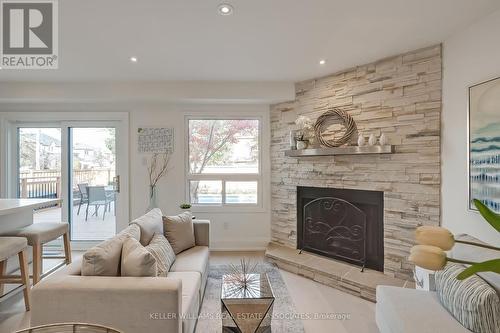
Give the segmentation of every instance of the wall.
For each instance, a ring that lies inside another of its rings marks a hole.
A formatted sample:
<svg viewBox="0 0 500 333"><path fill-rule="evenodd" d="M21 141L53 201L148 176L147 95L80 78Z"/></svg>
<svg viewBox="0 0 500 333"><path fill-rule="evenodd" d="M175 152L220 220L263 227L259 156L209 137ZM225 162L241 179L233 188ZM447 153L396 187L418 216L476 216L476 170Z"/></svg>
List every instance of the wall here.
<svg viewBox="0 0 500 333"><path fill-rule="evenodd" d="M466 29L454 34L444 42L443 61L444 80L443 85L442 152L442 224L456 233L468 233L484 241L500 245L500 235L484 221L479 214L468 210L467 148L467 105L468 101L467 88L474 84L500 76L500 45L499 41L500 25L500 11L496 11Z"/></svg>
<svg viewBox="0 0 500 333"><path fill-rule="evenodd" d="M81 113L90 111L99 112L129 112L130 164L130 217L135 218L144 213L148 204L148 182L144 156L138 154L135 143L137 127L156 126L175 127L175 151L172 157L170 173L159 183L158 196L158 204L165 214L175 214L179 212L179 204L186 201L184 176L185 164L185 116L195 114L235 115L260 116L263 120L262 152L263 170L263 193L264 207L257 211L237 212L193 211L198 218L209 218L212 222L212 249L254 250L264 249L270 240L270 207L269 116L269 103L286 100L293 97L293 84L265 82L261 83L219 83L213 84L209 82L185 83L153 83L149 84L87 83L10 83L2 82L0 86L0 123L3 112L38 112L38 117L45 112ZM5 186L5 175L2 167L0 185Z"/></svg>
<svg viewBox="0 0 500 333"><path fill-rule="evenodd" d="M242 115L259 116L263 117L264 123L264 134L262 138L264 179L263 190L265 205L263 210L256 212L229 212L219 213L193 210L194 215L198 218L209 218L212 222L211 241L214 249L233 249L244 250L265 248L270 239L270 212L269 208L270 194L269 176L270 172L269 155L269 106L250 106L233 105L203 106L195 105L191 106L172 106L168 109L161 106L150 106L141 108L130 113L131 163L130 167L131 181L131 217L142 215L148 204L148 192L146 167L144 157L138 154L134 145L137 127L158 126L170 126L175 128L175 151L171 159L172 163L170 171L166 178L160 181L158 191L158 204L166 214L174 214L180 211L179 204L186 201L185 192L186 187L185 180L185 114L209 114L222 115L226 113Z"/></svg>
<svg viewBox="0 0 500 333"><path fill-rule="evenodd" d="M272 241L296 248L296 186L333 187L384 191L384 224L385 274L408 279L412 274L411 267L406 258L413 243L415 229L419 224L440 225L440 126L441 104L441 46L437 45L354 68L323 78L297 83L295 101L274 105L271 109L271 169ZM359 130L364 136L385 134L395 147L395 155L367 155L305 158L289 158L284 156L285 150L289 149L289 131L294 128L293 121L300 115L305 115L314 120L331 106L339 107L348 111L356 121Z"/></svg>

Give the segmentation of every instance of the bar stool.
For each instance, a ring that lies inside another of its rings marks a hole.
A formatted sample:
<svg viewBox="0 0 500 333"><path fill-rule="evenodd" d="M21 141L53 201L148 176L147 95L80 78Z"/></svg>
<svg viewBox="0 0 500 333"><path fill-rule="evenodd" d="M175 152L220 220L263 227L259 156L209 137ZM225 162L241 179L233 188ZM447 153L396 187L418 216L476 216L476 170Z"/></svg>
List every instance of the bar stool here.
<svg viewBox="0 0 500 333"><path fill-rule="evenodd" d="M40 281L43 272L42 265L44 258L59 259L65 259L65 261L53 268L48 272L45 275L52 272L65 264L67 265L71 263L71 253L69 235L69 227L68 223L59 223L35 223L9 233L7 236L23 237L27 239L27 244L33 247L33 286ZM43 244L44 244L63 236L64 248L65 255L63 257L59 256L43 256Z"/></svg>
<svg viewBox="0 0 500 333"><path fill-rule="evenodd" d="M27 239L20 237L0 237L0 299L12 293L12 291L5 295L3 294L4 288L4 284L21 284L23 289L26 312L29 311L30 307L29 295L30 289L30 285L27 252ZM6 275L7 260L12 257L18 254L20 267L21 275Z"/></svg>

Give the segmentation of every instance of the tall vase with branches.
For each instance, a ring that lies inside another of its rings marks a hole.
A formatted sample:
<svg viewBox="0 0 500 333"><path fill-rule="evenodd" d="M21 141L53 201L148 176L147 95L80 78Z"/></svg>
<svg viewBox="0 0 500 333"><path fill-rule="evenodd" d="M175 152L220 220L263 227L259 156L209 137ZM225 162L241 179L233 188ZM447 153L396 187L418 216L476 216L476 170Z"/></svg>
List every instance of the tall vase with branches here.
<svg viewBox="0 0 500 333"><path fill-rule="evenodd" d="M147 170L148 168L149 182L149 205L146 211L150 211L152 209L157 208L157 187L158 181L166 175L168 171L170 157L170 153L154 153L148 163Z"/></svg>

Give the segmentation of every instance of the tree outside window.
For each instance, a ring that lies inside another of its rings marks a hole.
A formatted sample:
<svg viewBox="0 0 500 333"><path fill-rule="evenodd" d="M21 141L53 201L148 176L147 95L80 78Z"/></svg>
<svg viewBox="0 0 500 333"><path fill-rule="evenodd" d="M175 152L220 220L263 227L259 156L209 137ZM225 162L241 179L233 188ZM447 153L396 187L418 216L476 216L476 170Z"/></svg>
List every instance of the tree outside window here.
<svg viewBox="0 0 500 333"><path fill-rule="evenodd" d="M189 135L189 188L191 204L257 204L257 195L259 167L259 120L255 119L190 119L188 123Z"/></svg>

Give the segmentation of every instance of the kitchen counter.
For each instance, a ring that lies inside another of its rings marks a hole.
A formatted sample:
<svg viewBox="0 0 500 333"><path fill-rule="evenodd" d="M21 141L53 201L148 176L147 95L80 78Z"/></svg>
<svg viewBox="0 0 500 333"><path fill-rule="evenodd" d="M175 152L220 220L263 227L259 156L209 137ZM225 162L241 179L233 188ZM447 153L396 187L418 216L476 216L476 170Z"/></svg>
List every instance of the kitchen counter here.
<svg viewBox="0 0 500 333"><path fill-rule="evenodd" d="M0 235L22 227L27 226L33 223L33 210L36 209L60 203L61 199L0 199Z"/></svg>

